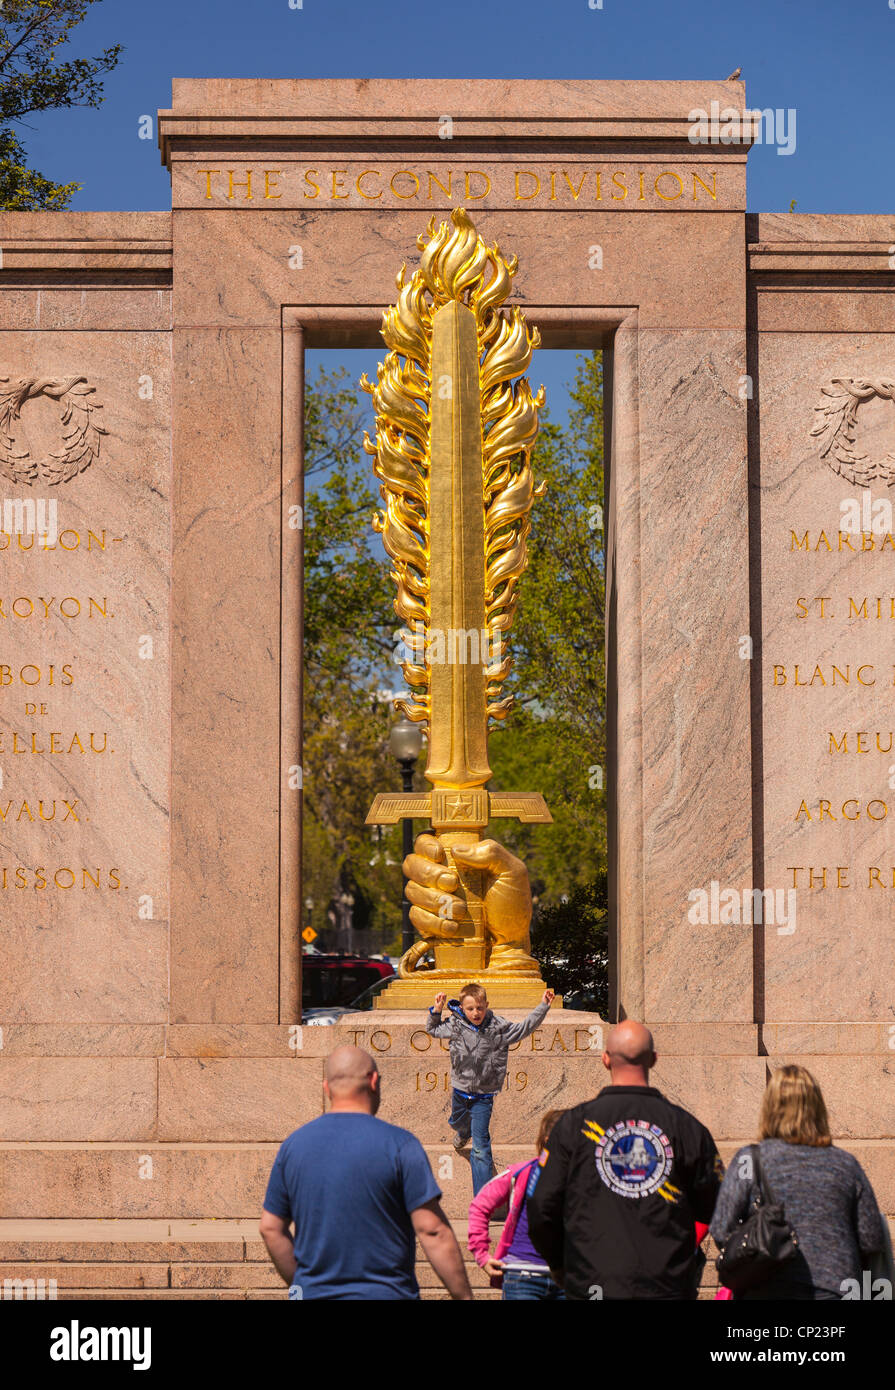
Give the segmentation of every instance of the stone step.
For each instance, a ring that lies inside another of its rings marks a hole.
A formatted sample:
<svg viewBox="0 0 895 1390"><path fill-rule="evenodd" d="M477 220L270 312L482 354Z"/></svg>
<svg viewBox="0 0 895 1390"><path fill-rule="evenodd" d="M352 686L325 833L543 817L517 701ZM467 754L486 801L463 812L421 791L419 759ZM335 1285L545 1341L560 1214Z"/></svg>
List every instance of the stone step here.
<svg viewBox="0 0 895 1390"><path fill-rule="evenodd" d="M260 1217L265 1190L278 1144L20 1144L0 1143L0 1219L97 1219L256 1220ZM449 1215L465 1214L472 1196L468 1149L458 1155L450 1142L425 1146ZM498 1171L531 1155L531 1148L514 1145L493 1145L493 1152Z"/></svg>
<svg viewBox="0 0 895 1390"><path fill-rule="evenodd" d="M278 1290L257 1288L242 1290L216 1289L168 1289L140 1290L129 1288L99 1290L95 1288L58 1290L58 1301L95 1301L99 1300L116 1301L278 1301L286 1299L285 1287ZM449 1296L440 1283L437 1287L425 1287L420 1284L420 1292L422 1301L447 1301ZM487 1288L475 1288L475 1300L495 1301L501 1299L500 1291Z"/></svg>
<svg viewBox="0 0 895 1390"><path fill-rule="evenodd" d="M220 1221L257 1221L278 1144L251 1143L6 1143L0 1143L0 1221L11 1219ZM424 1145L442 1191L445 1210L452 1219L466 1213L472 1194L468 1147L458 1155L449 1139ZM885 1212L895 1215L895 1139L838 1141L859 1159ZM529 1144L493 1144L496 1171L531 1156ZM719 1142L721 1157L727 1162L746 1139Z"/></svg>
<svg viewBox="0 0 895 1390"><path fill-rule="evenodd" d="M5 1298L53 1295L58 1300L136 1300L145 1299L256 1300L285 1299L285 1289L271 1265L255 1222L142 1220L138 1221L0 1220L0 1290ZM467 1222L461 1219L452 1222L476 1298L495 1299L500 1297L466 1248ZM423 1300L447 1299L447 1293L417 1244L416 1270ZM709 1240L700 1297L711 1300L717 1291L716 1248ZM491 1234L495 1243L500 1227L495 1222ZM888 1222L895 1236L895 1219Z"/></svg>
<svg viewBox="0 0 895 1390"><path fill-rule="evenodd" d="M151 1289L166 1288L170 1285L170 1266L166 1263L151 1263L144 1260L132 1263L123 1263L104 1260L96 1261L89 1259L85 1261L46 1262L42 1260L0 1262L0 1283L7 1289L12 1282L23 1280L42 1280L48 1284L52 1281L59 1290L69 1287L106 1289L117 1288Z"/></svg>
<svg viewBox="0 0 895 1390"><path fill-rule="evenodd" d="M184 1220L257 1218L278 1145L273 1143L187 1143L181 1144L104 1142L100 1143L0 1143L0 1218L119 1219L162 1218Z"/></svg>
<svg viewBox="0 0 895 1390"><path fill-rule="evenodd" d="M41 1261L47 1265L73 1266L104 1263L120 1267L136 1264L146 1265L194 1262L231 1262L266 1257L255 1221L90 1220L30 1220L0 1220L0 1275L6 1274L7 1268L18 1263Z"/></svg>
<svg viewBox="0 0 895 1390"><path fill-rule="evenodd" d="M0 1220L0 1290L6 1298L53 1295L57 1299L282 1299L286 1293L258 1236L256 1222L140 1220L136 1221ZM463 1252L469 1278L477 1293L491 1296L490 1283L466 1248L466 1222L458 1220L454 1227ZM423 1298L439 1297L443 1286L417 1245L417 1275Z"/></svg>
<svg viewBox="0 0 895 1390"><path fill-rule="evenodd" d="M158 1220L123 1221L107 1220L0 1220L0 1269L15 1263L41 1261L51 1264L75 1264L98 1260L121 1265L138 1262L163 1263L266 1261L268 1257L255 1221L215 1221L193 1222ZM468 1226L466 1218L452 1221L452 1227L464 1250ZM499 1230L502 1223L495 1223L493 1229Z"/></svg>
<svg viewBox="0 0 895 1390"><path fill-rule="evenodd" d="M126 1055L127 1038L108 1039L113 1055L96 1055L102 1038L82 1039L86 1055L48 1055L48 1049L77 1046L78 1038L32 1027L4 1024L8 1038L0 1055L0 1134L9 1143L249 1144L278 1142L296 1126L321 1114L323 1069L327 1052L340 1042L356 1040L369 1047L383 1071L381 1119L412 1128L426 1143L449 1141L447 1121L451 1102L449 1055L425 1031L421 1021L392 1023L387 1012L382 1019L361 1015L361 1027L301 1028L296 1051L290 1051L290 1029L277 1029L266 1054L252 1027L185 1028L191 1039L168 1033L169 1055ZM543 1111L586 1101L607 1079L593 1044L605 1026L587 1013L568 1021L561 1011L511 1050L505 1086L495 1102L492 1131L496 1143L533 1143ZM695 1112L721 1140L754 1131L770 1059L755 1054L669 1054L676 1041L671 1033L659 1047L661 1059L655 1079L671 1100ZM803 1059L818 1073L837 1133L891 1138L891 1114L895 1098L886 1055L821 1056ZM856 1077L867 1076L866 1100L855 1108ZM132 1038L132 1046L149 1047L151 1042ZM702 1028L704 1047L713 1030ZM698 1042L700 1026L690 1031Z"/></svg>
<svg viewBox="0 0 895 1390"><path fill-rule="evenodd" d="M138 1290L131 1288L100 1290L93 1288L60 1288L57 1296L59 1301L77 1300L82 1301L108 1300L113 1301L130 1301L151 1300L156 1301L211 1300L242 1301L269 1298L285 1298L285 1289L282 1294L273 1290L259 1289L245 1290L211 1289L192 1290L186 1289L154 1289Z"/></svg>
<svg viewBox="0 0 895 1390"><path fill-rule="evenodd" d="M8 1297L17 1282L47 1288L55 1286L55 1297L71 1296L71 1290L93 1290L105 1297L112 1297L111 1290L128 1289L133 1292L182 1291L202 1295L208 1291L241 1291L260 1289L284 1292L284 1285L268 1260L265 1264L248 1262L231 1265L223 1262L207 1264L140 1264L126 1265L111 1263L49 1265L42 1262L0 1265L0 1287ZM431 1265L422 1256L415 1267L420 1288L441 1287L440 1280ZM467 1273L472 1287L489 1288L489 1277L472 1261L466 1261Z"/></svg>

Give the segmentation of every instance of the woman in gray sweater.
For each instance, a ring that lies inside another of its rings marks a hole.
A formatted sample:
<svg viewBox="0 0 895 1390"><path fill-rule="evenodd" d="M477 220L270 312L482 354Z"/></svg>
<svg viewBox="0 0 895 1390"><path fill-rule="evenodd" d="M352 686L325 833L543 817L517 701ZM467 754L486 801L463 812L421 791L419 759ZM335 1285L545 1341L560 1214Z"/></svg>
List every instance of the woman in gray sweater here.
<svg viewBox="0 0 895 1390"><path fill-rule="evenodd" d="M789 1064L774 1071L763 1096L759 1131L761 1168L775 1198L783 1205L788 1225L797 1233L798 1250L771 1282L740 1296L747 1299L841 1299L853 1280L862 1288L862 1273L869 1268L869 1257L884 1248L883 1222L870 1182L852 1154L833 1146L825 1103L817 1082L804 1067ZM759 1196L749 1147L737 1152L726 1172L711 1223L711 1236L719 1247L723 1247Z"/></svg>

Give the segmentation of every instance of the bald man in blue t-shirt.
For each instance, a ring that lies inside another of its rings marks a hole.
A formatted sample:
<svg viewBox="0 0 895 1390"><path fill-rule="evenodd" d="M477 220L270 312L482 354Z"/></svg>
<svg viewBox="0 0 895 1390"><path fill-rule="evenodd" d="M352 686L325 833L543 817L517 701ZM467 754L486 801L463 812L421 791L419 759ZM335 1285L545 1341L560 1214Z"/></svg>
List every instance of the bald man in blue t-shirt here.
<svg viewBox="0 0 895 1390"><path fill-rule="evenodd" d="M470 1300L472 1296L459 1246L439 1203L441 1194L420 1141L407 1131L375 1118L380 1102L380 1079L371 1056L357 1047L336 1048L327 1059L324 1087L331 1109L292 1133L281 1145L270 1175L259 1229L276 1269L290 1287L289 1298L373 1300L420 1299L414 1267L416 1239L453 1299Z"/></svg>

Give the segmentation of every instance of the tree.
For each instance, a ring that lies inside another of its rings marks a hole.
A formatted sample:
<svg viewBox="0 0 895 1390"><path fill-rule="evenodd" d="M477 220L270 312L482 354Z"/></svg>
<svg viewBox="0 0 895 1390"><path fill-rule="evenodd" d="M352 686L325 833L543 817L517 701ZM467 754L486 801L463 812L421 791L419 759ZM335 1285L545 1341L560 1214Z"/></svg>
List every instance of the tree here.
<svg viewBox="0 0 895 1390"><path fill-rule="evenodd" d="M593 881L576 887L568 896L541 908L532 932L532 951L541 966L545 982L563 996L576 995L582 1004L606 1018L608 1014L608 972L607 875L603 870Z"/></svg>
<svg viewBox="0 0 895 1390"><path fill-rule="evenodd" d="M357 897L369 906L369 950L398 948L401 924L401 827L366 827L365 818L377 791L401 789L398 769L386 746L392 715L390 697L399 669L393 664L395 619L391 581L370 522L379 499L361 442L368 411L344 368L328 374L321 369L307 393L305 417L306 502L305 511L304 749L303 896L314 901L309 920L328 945L327 907L346 871L350 870Z"/></svg>
<svg viewBox="0 0 895 1390"><path fill-rule="evenodd" d="M101 76L116 67L123 47L114 44L95 57L58 61L57 52L97 0L5 0L0 7L0 206L8 210L65 209L82 184L56 184L28 166L27 154L12 126L31 114L80 106L98 107L103 99Z"/></svg>
<svg viewBox="0 0 895 1390"><path fill-rule="evenodd" d="M370 906L371 938L397 946L401 898L401 827L372 829L363 824L375 792L400 787L397 768L386 747L392 712L388 694L401 686L395 640L394 591L388 564L369 523L379 500L368 457L361 450L362 429L372 422L346 372L321 373L307 393L305 434L307 492L305 529L304 894L315 901L311 920L326 942L326 908L346 867ZM579 356L573 410L566 428L545 420L534 461L536 477L546 479L549 489L533 508L529 567L520 584L520 603L509 644L516 665L510 677L519 707L489 741L494 789L542 791L555 818L552 826L532 827L505 819L491 829L527 863L540 907L592 882L605 863L604 766L604 564L598 511L603 492L601 359ZM429 787L418 773L417 789Z"/></svg>
<svg viewBox="0 0 895 1390"><path fill-rule="evenodd" d="M394 649L393 630L397 627L391 582L370 522L379 501L368 457L362 450L363 430L370 421L344 368L328 374L322 368L307 393L305 419L306 520L303 534L306 579L304 625L307 712L339 707L347 688L356 695L369 689L371 681L393 678L397 667L388 665Z"/></svg>
<svg viewBox="0 0 895 1390"><path fill-rule="evenodd" d="M605 795L605 566L602 529L603 475L603 385L601 357L597 354L578 355L576 382L571 394L574 405L565 429L547 419L541 429L533 459L535 478L547 482L546 493L533 506L528 568L520 583L520 603L509 641L515 665L508 685L518 701L502 729L492 735L489 746L495 789L542 791L554 818L553 826L532 827L505 820L500 827L501 838L528 864L535 896L553 898L593 879L606 860Z"/></svg>

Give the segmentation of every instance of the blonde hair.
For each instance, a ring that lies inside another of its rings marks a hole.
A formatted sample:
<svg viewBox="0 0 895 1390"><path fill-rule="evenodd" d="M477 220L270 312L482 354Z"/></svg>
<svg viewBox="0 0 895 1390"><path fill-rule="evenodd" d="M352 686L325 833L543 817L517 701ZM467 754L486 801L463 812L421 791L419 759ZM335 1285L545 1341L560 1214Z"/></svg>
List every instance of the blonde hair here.
<svg viewBox="0 0 895 1390"><path fill-rule="evenodd" d="M479 1004L485 1003L487 999L486 991L482 985L473 982L465 985L461 988L459 995L459 999L461 1003L465 997L470 996Z"/></svg>
<svg viewBox="0 0 895 1390"><path fill-rule="evenodd" d="M786 1065L774 1070L762 1098L759 1127L759 1139L778 1138L788 1143L821 1147L830 1146L832 1142L827 1111L819 1085L807 1069L799 1065Z"/></svg>

